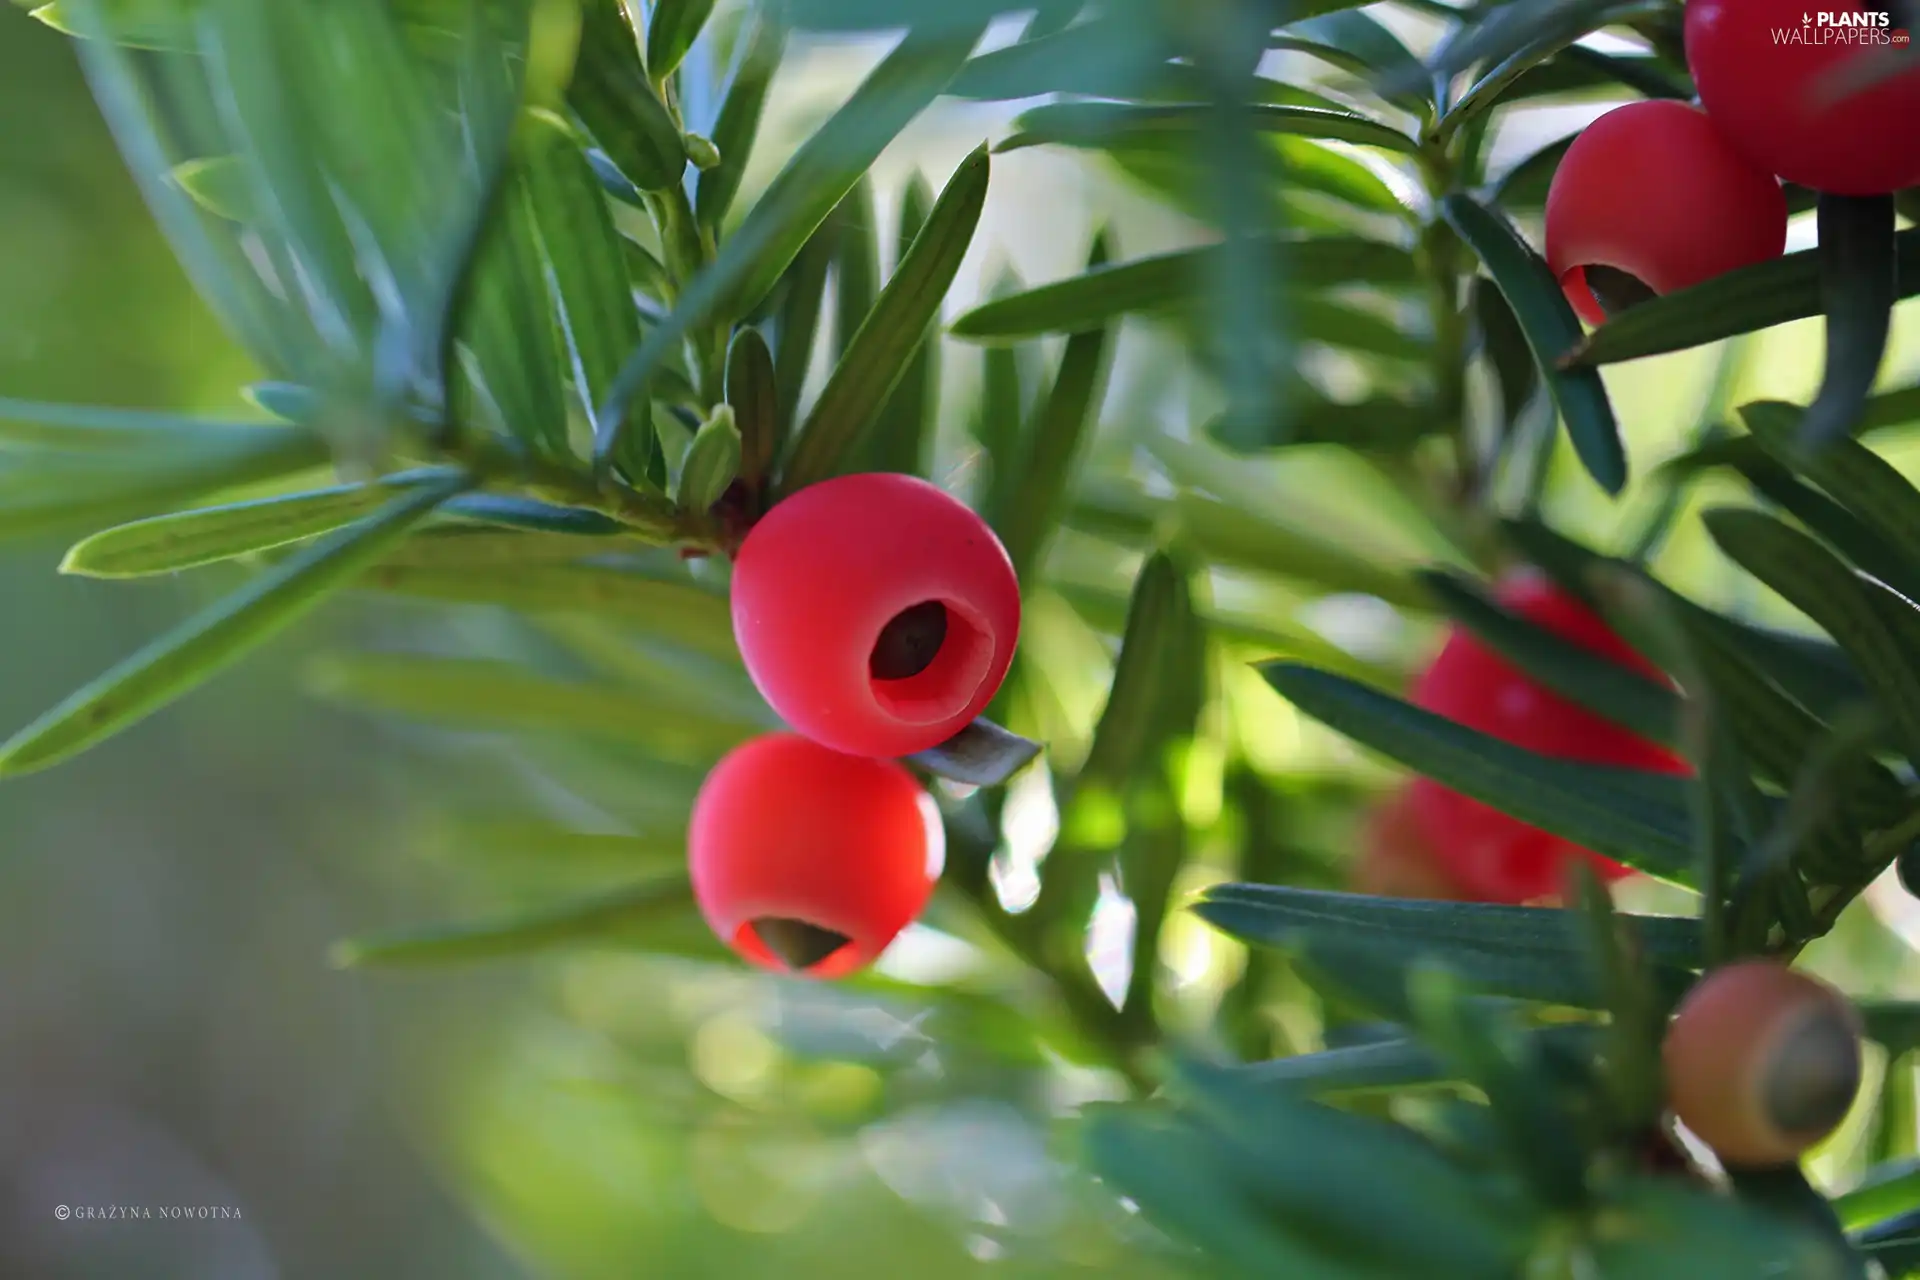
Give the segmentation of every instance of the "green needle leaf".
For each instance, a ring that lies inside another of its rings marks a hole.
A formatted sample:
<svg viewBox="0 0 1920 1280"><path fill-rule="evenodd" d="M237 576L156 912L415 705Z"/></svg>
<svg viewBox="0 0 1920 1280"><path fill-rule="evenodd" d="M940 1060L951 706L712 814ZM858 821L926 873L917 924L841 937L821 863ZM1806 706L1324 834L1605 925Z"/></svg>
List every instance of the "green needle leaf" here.
<svg viewBox="0 0 1920 1280"><path fill-rule="evenodd" d="M1833 1209L1845 1228L1855 1230L1899 1217L1920 1208L1920 1164L1910 1158L1870 1172L1858 1187L1833 1199Z"/></svg>
<svg viewBox="0 0 1920 1280"><path fill-rule="evenodd" d="M1813 539L1762 513L1747 510L1717 509L1703 516L1709 534L1724 552L1816 622L1841 644L1897 727L1907 752L1920 755L1920 668L1914 664L1911 642L1920 623L1911 605L1855 574Z"/></svg>
<svg viewBox="0 0 1920 1280"><path fill-rule="evenodd" d="M1569 367L1590 367L1672 352L1822 314L1820 251L1812 248L1744 268L1634 306L1568 346L1559 363ZM1920 292L1920 228L1910 228L1895 235L1896 297L1905 298Z"/></svg>
<svg viewBox="0 0 1920 1280"><path fill-rule="evenodd" d="M378 565L360 579L362 587L443 602L489 604L536 614L581 614L634 624L653 637L728 661L738 661L727 599L686 580L670 580L598 565L515 564L475 573L459 567L390 563Z"/></svg>
<svg viewBox="0 0 1920 1280"><path fill-rule="evenodd" d="M546 910L493 920L349 940L335 945L330 954L335 968L461 963L515 957L567 946L608 946L652 942L647 930L694 911L691 885L684 875L657 879ZM721 950L716 944L707 949L717 956Z"/></svg>
<svg viewBox="0 0 1920 1280"><path fill-rule="evenodd" d="M1618 427L1604 386L1597 374L1587 370L1561 370L1553 364L1557 357L1581 337L1580 323L1547 265L1503 216L1457 192L1442 200L1442 214L1480 259L1511 308L1569 433L1577 454L1595 480L1609 493L1618 494L1627 481L1627 463Z"/></svg>
<svg viewBox="0 0 1920 1280"><path fill-rule="evenodd" d="M238 223L245 223L258 217L251 206L252 194L244 164L235 156L221 156L190 160L174 167L171 175L174 182L203 208L219 217Z"/></svg>
<svg viewBox="0 0 1920 1280"><path fill-rule="evenodd" d="M1452 572L1442 570L1424 572L1419 577L1442 609L1492 648L1549 689L1641 735L1671 746L1678 744L1679 697L1672 689L1651 681L1502 608L1475 584Z"/></svg>
<svg viewBox="0 0 1920 1280"><path fill-rule="evenodd" d="M1051 385L1021 443L1019 465L1007 466L1008 485L995 496L1005 504L990 513L1021 581L1028 581L1058 520L1076 459L1098 413L1106 384L1106 367L1110 344L1109 330L1096 328L1074 332L1067 342ZM1098 272L1110 249L1104 232L1096 238L1088 260Z"/></svg>
<svg viewBox="0 0 1920 1280"><path fill-rule="evenodd" d="M736 196L756 140L771 79L783 56L786 30L766 12L756 10L750 33L742 41L744 49L712 130L712 141L720 156L719 165L700 171L695 194L696 219L702 228L717 235Z"/></svg>
<svg viewBox="0 0 1920 1280"><path fill-rule="evenodd" d="M1471 289L1472 307L1480 334L1483 351L1495 375L1499 387L1504 430L1510 435L1522 413L1539 386L1540 376L1523 332L1506 300L1497 287L1485 277L1475 275Z"/></svg>
<svg viewBox="0 0 1920 1280"><path fill-rule="evenodd" d="M1251 1063L1235 1070L1248 1082L1267 1088L1285 1089L1319 1097L1341 1097L1457 1084L1463 1078L1454 1064L1443 1059L1430 1047L1413 1039L1394 1039ZM1598 1028L1575 1025L1549 1028L1531 1033L1533 1037L1581 1054L1589 1053L1598 1045Z"/></svg>
<svg viewBox="0 0 1920 1280"><path fill-rule="evenodd" d="M1797 406L1776 402L1759 402L1741 406L1739 413L1755 439L1781 466L1794 470L1821 487L1866 527L1865 542L1875 548L1872 555L1856 562L1910 598L1920 597L1920 491L1886 460L1852 438L1834 439L1808 454L1799 446L1806 438L1806 416ZM1836 539L1843 552L1852 550ZM1824 533L1814 521L1808 526Z"/></svg>
<svg viewBox="0 0 1920 1280"><path fill-rule="evenodd" d="M1365 1258L1386 1273L1423 1272L1456 1276L1509 1274L1525 1252L1532 1223L1488 1183L1468 1176L1417 1135L1402 1126L1328 1107L1282 1091L1261 1089L1231 1069L1186 1060L1176 1064L1173 1091L1191 1104L1223 1147L1241 1156L1242 1177L1287 1220L1341 1244L1342 1256ZM1383 1212L1405 1229L1383 1233L1379 1228Z"/></svg>
<svg viewBox="0 0 1920 1280"><path fill-rule="evenodd" d="M291 625L378 560L409 533L414 526L469 482L462 477L433 484L393 501L379 513L299 553L155 641L77 692L0 747L0 777L40 770L75 755L173 701Z"/></svg>
<svg viewBox="0 0 1920 1280"><path fill-rule="evenodd" d="M1085 274L985 303L956 320L950 330L956 337L985 341L1014 341L1050 333L1079 333L1102 327L1123 314L1140 311L1161 311L1191 305L1203 297L1209 262L1222 251L1217 245L1097 266ZM1417 279L1417 267L1408 251L1384 242L1357 237L1329 236L1290 240L1284 246L1289 266L1285 284L1288 288L1315 289L1345 284L1410 285Z"/></svg>
<svg viewBox="0 0 1920 1280"><path fill-rule="evenodd" d="M837 365L872 308L879 288L881 269L878 237L876 198L870 174L862 176L837 208L834 215L840 225L836 241L833 268L834 294L834 321L831 332L831 355Z"/></svg>
<svg viewBox="0 0 1920 1280"><path fill-rule="evenodd" d="M1362 79L1368 88L1416 115L1430 110L1432 78L1399 37L1372 16L1350 9L1303 18L1277 30L1268 41L1269 49L1305 53ZM1297 8L1295 12L1336 7L1322 4Z"/></svg>
<svg viewBox="0 0 1920 1280"><path fill-rule="evenodd" d="M1567 909L1394 898L1275 885L1228 883L1208 887L1203 903L1232 903L1256 909L1269 923L1267 934L1275 936L1282 926L1326 929L1352 937L1375 936L1432 948L1440 959L1448 948L1537 953L1541 957L1565 957L1575 969L1583 945L1569 925L1575 918ZM1620 917L1631 924L1645 961L1671 969L1697 969L1701 962L1700 922L1694 917L1632 915Z"/></svg>
<svg viewBox="0 0 1920 1280"><path fill-rule="evenodd" d="M1247 1194L1223 1158L1218 1139L1188 1123L1156 1111L1101 1107L1089 1109L1083 1140L1088 1161L1099 1176L1139 1204L1147 1218L1176 1237L1206 1249L1210 1258L1231 1269L1227 1274L1248 1279L1284 1275L1293 1280L1356 1280L1362 1275L1310 1243L1307 1234L1283 1233L1266 1209Z"/></svg>
<svg viewBox="0 0 1920 1280"><path fill-rule="evenodd" d="M1164 755L1176 740L1192 736L1204 690L1197 685L1202 675L1202 633L1188 576L1166 551L1154 551L1143 564L1135 581L1111 687L1077 781L1098 783L1121 795L1151 771L1164 767Z"/></svg>
<svg viewBox="0 0 1920 1280"><path fill-rule="evenodd" d="M762 491L782 447L784 430L780 415L775 363L765 341L757 329L746 326L735 334L728 356L725 392L741 440L740 477L755 493Z"/></svg>
<svg viewBox="0 0 1920 1280"><path fill-rule="evenodd" d="M96 578L126 578L173 572L290 544L349 525L394 499L394 490L449 483L457 474L445 468L394 475L374 484L354 485L158 516L108 529L82 540L67 552L61 572Z"/></svg>
<svg viewBox="0 0 1920 1280"><path fill-rule="evenodd" d="M582 26L573 79L567 94L569 104L619 171L641 191L660 191L678 184L688 163L680 130L645 72L634 32L623 15L621 0L584 0L581 6Z"/></svg>
<svg viewBox="0 0 1920 1280"><path fill-rule="evenodd" d="M307 682L315 694L362 708L465 728L586 736L638 746L654 758L705 765L768 726L716 716L714 707L690 693L677 696L660 690L639 691L625 686L560 680L535 673L518 664L493 660L360 654L326 657L312 668Z"/></svg>
<svg viewBox="0 0 1920 1280"><path fill-rule="evenodd" d="M822 223L783 276L777 291L772 335L778 411L783 448L787 435L797 423L799 407L806 387L825 314L826 290L841 231L841 220L837 212Z"/></svg>
<svg viewBox="0 0 1920 1280"><path fill-rule="evenodd" d="M962 162L846 349L798 432L780 476L780 490L787 494L831 475L860 445L928 332L972 242L987 194L990 162L984 145Z"/></svg>
<svg viewBox="0 0 1920 1280"><path fill-rule="evenodd" d="M1159 31L1128 14L1097 17L1062 30L1036 35L1031 29L1019 42L978 55L967 63L948 90L951 96L980 101L1028 99L1062 92L1113 98L1134 98L1166 70L1166 51Z"/></svg>
<svg viewBox="0 0 1920 1280"><path fill-rule="evenodd" d="M1260 669L1270 684L1303 711L1373 749L1465 795L1593 851L1670 882L1685 885L1691 879L1693 858L1685 780L1671 776L1550 759L1532 754L1344 678L1288 663L1268 663Z"/></svg>
<svg viewBox="0 0 1920 1280"><path fill-rule="evenodd" d="M861 469L890 471L923 476L929 474L930 452L938 427L941 342L937 324L930 326L882 409L860 464ZM916 173L901 194L896 242L903 255L925 226L936 197L923 177Z"/></svg>
<svg viewBox="0 0 1920 1280"><path fill-rule="evenodd" d="M1155 106L1079 102L1053 104L1028 110L1015 120L1015 133L994 149L1001 153L1044 144L1102 148L1119 136L1131 134L1166 135L1170 142L1194 145L1193 140L1207 125L1211 107L1198 104ZM1285 105L1251 105L1245 108L1246 120L1255 130L1376 147L1406 155L1418 154L1418 144L1406 134L1353 111Z"/></svg>
<svg viewBox="0 0 1920 1280"><path fill-rule="evenodd" d="M461 367L451 389L456 420L473 421L529 444L551 458L567 453L565 394L562 379L563 359L531 191L535 176L523 163L507 176L495 212L479 246L456 338Z"/></svg>
<svg viewBox="0 0 1920 1280"><path fill-rule="evenodd" d="M640 327L627 271L627 255L598 181L581 151L580 140L565 121L547 111L534 111L524 119L521 138L531 209L550 275L548 279L584 412L590 414L612 383L625 356L640 338ZM634 440L630 432L626 457L640 457L628 479L644 486L652 440ZM564 415L553 426L564 436Z"/></svg>
<svg viewBox="0 0 1920 1280"><path fill-rule="evenodd" d="M722 404L700 428L693 438L682 464L676 495L677 504L687 511L705 511L717 503L738 475L743 451L743 440L730 407Z"/></svg>
<svg viewBox="0 0 1920 1280"><path fill-rule="evenodd" d="M714 7L714 0L658 0L653 9L648 27L646 43L646 67L655 83L663 83L676 70L704 27Z"/></svg>
<svg viewBox="0 0 1920 1280"><path fill-rule="evenodd" d="M1820 290L1826 320L1824 380L1801 425L1801 443L1807 451L1815 450L1852 432L1876 381L1889 338L1892 307L1901 294L1892 196L1851 197L1822 194L1818 202Z"/></svg>
<svg viewBox="0 0 1920 1280"><path fill-rule="evenodd" d="M1424 937L1392 928L1356 928L1350 920L1315 918L1294 908L1297 904L1276 904L1238 892L1240 886L1197 903L1192 910L1210 925L1248 944L1274 949L1290 956L1310 985L1344 1004L1353 1004L1399 1021L1413 1016L1408 998L1410 978L1423 967L1439 962L1452 974L1488 996L1582 1009L1603 1009L1606 999L1579 965L1579 956L1562 942L1538 947L1489 946L1469 940ZM1675 994L1691 981L1689 973L1665 969L1666 987Z"/></svg>
<svg viewBox="0 0 1920 1280"><path fill-rule="evenodd" d="M271 427L185 431L169 444L159 436L144 446L104 447L114 436L86 436L82 451L25 450L9 454L0 475L0 538L47 532L84 530L144 517L228 491L324 467L329 457L323 439L305 428Z"/></svg>
<svg viewBox="0 0 1920 1280"><path fill-rule="evenodd" d="M963 24L958 30L939 35L911 32L863 83L844 106L804 144L780 172L708 268L690 282L670 315L652 329L625 363L612 391L603 399L595 418L595 459L603 467L614 458L629 419L628 408L690 331L718 316L738 317L754 311L824 220L891 141L944 89L985 29Z"/></svg>
<svg viewBox="0 0 1920 1280"><path fill-rule="evenodd" d="M64 452L149 448L158 451L210 444L227 446L237 442L290 444L295 441L309 442L317 458L323 456L318 438L305 429L291 429L280 423L224 420L141 410L0 398L0 445L23 445Z"/></svg>

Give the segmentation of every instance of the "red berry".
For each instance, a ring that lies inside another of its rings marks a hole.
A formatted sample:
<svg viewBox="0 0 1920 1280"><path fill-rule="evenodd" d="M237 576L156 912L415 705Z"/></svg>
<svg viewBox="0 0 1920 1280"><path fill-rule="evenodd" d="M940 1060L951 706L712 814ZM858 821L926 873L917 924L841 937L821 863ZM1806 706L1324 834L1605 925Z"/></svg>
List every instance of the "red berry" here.
<svg viewBox="0 0 1920 1280"><path fill-rule="evenodd" d="M796 730L832 748L857 754L897 758L949 740L982 712L1005 678L1017 642L1021 612L1019 585L1006 552L985 522L961 502L923 480L897 473L843 476L807 487L776 505L751 531L737 556L732 585L732 611L736 640L753 680L770 705Z"/></svg>
<svg viewBox="0 0 1920 1280"><path fill-rule="evenodd" d="M870 964L925 907L938 877L944 853L944 830L932 800L905 768L891 761L841 754L795 734L771 734L752 740L729 753L709 774L694 804L689 833L690 878L703 915L717 936L748 960L760 966L826 978L843 976Z"/></svg>
<svg viewBox="0 0 1920 1280"><path fill-rule="evenodd" d="M1674 1114L1729 1167L1767 1167L1788 1164L1832 1132L1848 1114L1862 1079L1861 1021L1846 997L1824 983L1771 961L1747 961L1712 972L1697 984L1677 1009L1662 1046L1669 1098Z"/></svg>
<svg viewBox="0 0 1920 1280"><path fill-rule="evenodd" d="M1779 255L1785 246L1788 212L1783 192L1774 178L1724 141L1703 113L1688 104L1665 100L1634 102L1594 120L1573 142L1555 172L1545 207L1545 256L1578 314L1590 323L1602 323L1607 314L1587 269L1605 267L1632 277L1656 294L1664 294Z"/></svg>
<svg viewBox="0 0 1920 1280"><path fill-rule="evenodd" d="M1830 88L1870 55L1886 55L1893 27L1824 25L1808 21L1799 0L1687 0L1685 20L1686 54L1702 106L1725 137L1756 163L1790 182L1839 195L1875 195L1920 185L1920 70L1912 69L1854 95L1834 100ZM1846 0L1820 16L1870 15L1873 11Z"/></svg>
<svg viewBox="0 0 1920 1280"><path fill-rule="evenodd" d="M1686 761L1540 685L1464 629L1456 627L1415 687L1413 700L1418 706L1500 740L1549 757L1671 774L1688 773ZM1624 877L1629 869L1425 778L1411 782L1409 804L1427 838L1473 898L1483 901L1521 903L1560 893L1571 858L1586 857L1606 880ZM1495 594L1506 609L1610 661L1659 681L1665 678L1579 600L1535 574L1506 579Z"/></svg>
<svg viewBox="0 0 1920 1280"><path fill-rule="evenodd" d="M1412 809L1410 791L1403 787L1370 811L1363 830L1361 856L1352 870L1351 886L1354 892L1385 897L1456 901L1469 897L1445 864L1440 861L1425 836Z"/></svg>

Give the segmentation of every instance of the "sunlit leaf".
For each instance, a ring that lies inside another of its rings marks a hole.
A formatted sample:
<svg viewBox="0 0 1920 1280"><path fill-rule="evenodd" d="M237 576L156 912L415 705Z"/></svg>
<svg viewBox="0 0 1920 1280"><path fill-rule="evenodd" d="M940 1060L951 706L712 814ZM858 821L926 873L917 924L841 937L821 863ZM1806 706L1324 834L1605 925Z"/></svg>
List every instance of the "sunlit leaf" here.
<svg viewBox="0 0 1920 1280"><path fill-rule="evenodd" d="M62 572L90 577L122 578L177 571L290 544L348 525L393 500L395 490L426 485L443 486L455 477L453 472L443 469L404 473L375 484L356 485L169 514L111 528L84 539L69 550L61 566Z"/></svg>
<svg viewBox="0 0 1920 1280"><path fill-rule="evenodd" d="M173 629L75 693L0 746L0 775L15 775L45 768L88 748L173 701L300 619L372 564L467 481L432 484L394 500L379 513L346 528L294 556Z"/></svg>
<svg viewBox="0 0 1920 1280"><path fill-rule="evenodd" d="M990 164L984 147L963 161L855 334L799 430L780 476L781 489L787 493L830 475L858 447L906 371L914 350L922 343L971 244L986 197Z"/></svg>
<svg viewBox="0 0 1920 1280"><path fill-rule="evenodd" d="M596 412L596 458L605 463L615 455L631 403L687 332L719 315L741 316L755 309L829 214L881 152L944 88L979 38L982 28L962 25L935 35L911 33L857 89L851 99L792 156L721 250L712 264L687 286L669 317L653 328L623 367L615 386Z"/></svg>

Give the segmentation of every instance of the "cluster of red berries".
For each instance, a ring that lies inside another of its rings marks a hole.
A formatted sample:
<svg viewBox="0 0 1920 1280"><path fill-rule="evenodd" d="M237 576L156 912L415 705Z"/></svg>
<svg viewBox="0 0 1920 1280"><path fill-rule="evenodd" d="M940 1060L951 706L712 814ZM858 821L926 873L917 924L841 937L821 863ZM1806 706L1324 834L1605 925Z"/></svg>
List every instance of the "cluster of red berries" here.
<svg viewBox="0 0 1920 1280"><path fill-rule="evenodd" d="M1357 871L1361 891L1402 896L1523 904L1551 897L1562 889L1570 862L1583 858L1608 882L1627 875L1627 868L1425 778L1414 778L1374 814ZM1542 686L1464 628L1455 628L1412 692L1414 704L1467 727L1541 755L1580 762L1672 774L1689 772L1684 759ZM1655 681L1666 678L1606 625L1586 604L1535 573L1509 577L1496 588L1496 600L1511 613L1610 661Z"/></svg>
<svg viewBox="0 0 1920 1280"><path fill-rule="evenodd" d="M694 804L689 834L691 880L699 906L717 937L754 964L824 978L844 976L871 963L925 908L941 870L945 839L937 807L899 759L948 742L982 713L1005 679L1018 637L1022 602L1015 573L1003 546L981 518L943 490L909 475L878 473L840 477L807 487L774 506L750 531L735 557L731 594L736 642L755 685L794 733L766 735L736 748L712 770Z"/></svg>
<svg viewBox="0 0 1920 1280"><path fill-rule="evenodd" d="M1920 71L1910 70L1848 94L1845 81L1871 46L1861 35L1880 32L1857 3L1842 3L1821 22L1861 15L1862 23L1811 28L1797 0L1686 0L1685 47L1700 106L1668 100L1634 102L1603 115L1576 138L1556 170L1546 205L1546 257L1580 316L1593 324L1648 294L1665 294L1782 253L1788 213L1779 179L1825 193L1846 196L1882 195L1920 184L1920 131L1903 125L1920 120Z"/></svg>
<svg viewBox="0 0 1920 1280"><path fill-rule="evenodd" d="M1669 1103L1673 1114L1729 1168L1762 1168L1790 1163L1833 1131L1849 1112L1861 1080L1861 1027L1856 1009L1826 984L1770 961L1748 961L1713 971L1694 987L1674 1014L1662 1048ZM1575 860L1586 860L1608 881L1628 874L1621 866L1426 779L1417 777L1372 811L1352 878L1355 891L1386 896L1518 904L1555 896ZM1540 686L1464 629L1455 628L1415 688L1417 705L1482 732L1547 756L1668 773L1686 772L1684 760ZM1582 602L1534 574L1510 577L1497 590L1498 601L1514 614L1650 679L1664 678Z"/></svg>

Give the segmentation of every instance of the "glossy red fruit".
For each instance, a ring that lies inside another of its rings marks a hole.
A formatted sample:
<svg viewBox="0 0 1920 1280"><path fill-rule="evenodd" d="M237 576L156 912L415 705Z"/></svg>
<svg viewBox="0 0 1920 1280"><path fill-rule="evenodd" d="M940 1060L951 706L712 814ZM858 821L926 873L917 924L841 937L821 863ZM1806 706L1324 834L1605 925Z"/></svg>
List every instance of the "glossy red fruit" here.
<svg viewBox="0 0 1920 1280"><path fill-rule="evenodd" d="M1428 843L1413 811L1410 790L1403 787L1376 805L1367 817L1363 830L1360 855L1352 870L1351 887L1356 893L1399 898L1454 901L1467 900L1469 895Z"/></svg>
<svg viewBox="0 0 1920 1280"><path fill-rule="evenodd" d="M1657 295L1668 293L1780 254L1785 244L1788 214L1784 195L1776 179L1727 143L1699 109L1683 103L1661 100L1630 103L1599 117L1576 138L1556 169L1545 207L1545 256L1579 316L1595 325L1606 319L1608 288L1601 269L1627 274Z"/></svg>
<svg viewBox="0 0 1920 1280"><path fill-rule="evenodd" d="M1910 69L1857 94L1834 101L1830 89L1871 55L1888 55L1897 20L1880 28L1871 11L1849 0L1832 0L1817 17L1795 0L1687 0L1685 20L1685 50L1701 103L1717 128L1752 161L1789 182L1840 195L1875 195L1920 185L1920 69Z"/></svg>
<svg viewBox="0 0 1920 1280"><path fill-rule="evenodd" d="M842 476L805 488L776 505L751 531L736 558L732 586L732 612L736 641L758 690L792 728L832 748L857 754L897 758L949 740L982 712L1005 678L1017 642L1021 612L1020 588L1006 552L984 521L961 502L925 481L897 473Z"/></svg>
<svg viewBox="0 0 1920 1280"><path fill-rule="evenodd" d="M944 831L932 800L905 768L891 761L838 753L798 735L773 733L737 747L709 774L694 804L689 833L690 872L696 900L714 933L747 960L764 967L824 978L841 977L869 965L924 908L938 878L944 854Z"/></svg>
<svg viewBox="0 0 1920 1280"><path fill-rule="evenodd" d="M1412 699L1418 706L1496 738L1549 757L1671 774L1689 772L1685 760L1545 688L1462 628L1454 628L1434 662L1417 682ZM1409 804L1422 832L1470 896L1481 901L1521 903L1560 894L1572 860L1586 857L1605 880L1628 875L1628 869L1425 778L1411 782ZM1636 653L1586 605L1537 574L1511 576L1496 590L1497 599L1510 611L1617 664L1657 680L1665 680L1659 671Z"/></svg>
<svg viewBox="0 0 1920 1280"><path fill-rule="evenodd" d="M1769 961L1747 961L1712 972L1697 984L1677 1009L1662 1046L1670 1106L1677 1117L1729 1167L1761 1168L1789 1164L1836 1129L1848 1113L1860 1086L1862 1073L1861 1020L1844 995L1816 979Z"/></svg>

